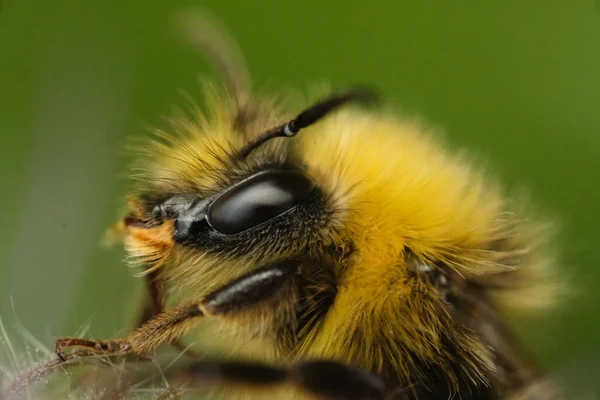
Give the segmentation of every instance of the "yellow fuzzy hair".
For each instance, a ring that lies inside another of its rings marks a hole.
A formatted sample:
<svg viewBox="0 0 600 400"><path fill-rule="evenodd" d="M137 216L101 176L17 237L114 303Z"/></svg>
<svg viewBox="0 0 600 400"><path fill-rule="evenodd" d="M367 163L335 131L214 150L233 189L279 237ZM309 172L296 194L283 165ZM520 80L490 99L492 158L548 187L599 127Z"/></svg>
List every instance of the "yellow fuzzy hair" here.
<svg viewBox="0 0 600 400"><path fill-rule="evenodd" d="M273 261L303 253L316 256L328 245L342 250L334 263L337 282L335 301L325 316L298 346L283 353L274 348L275 337L260 335L251 347L248 333L265 332L273 320L266 317L255 323L226 322L227 329L219 322L203 321L203 338L260 360L286 363L319 357L350 362L380 374L391 368L401 382L418 383L427 380L427 372L419 368L419 361L438 366L448 374L449 383L457 391L458 374L445 365L456 356L462 360L462 373L475 384L488 384L496 366L492 348L473 331L456 326L441 297L426 281L412 278L409 256L484 287L492 307L503 312L508 306L533 310L551 305L557 288L544 225L531 221L508 203L501 188L462 156L452 155L427 126L416 120L398 118L389 113L347 108L304 130L295 139L275 138L243 160L234 156L252 138L289 118L271 103L259 103L241 135L231 127L235 111L229 102L212 93L210 118L194 108L190 117L176 119L167 133L161 130L151 144L143 149L148 154L141 192L157 194L183 193L214 194L267 164L290 163L303 170L328 198L327 224L319 227L318 235L297 238L294 246L282 249L267 244L246 255L216 253L183 247L167 240L173 229L167 225L151 230L129 228L126 242L129 254L143 265L158 267L169 285L171 302L197 300L237 277ZM447 353L441 338L451 338L459 355ZM143 202L134 194L132 203Z"/></svg>

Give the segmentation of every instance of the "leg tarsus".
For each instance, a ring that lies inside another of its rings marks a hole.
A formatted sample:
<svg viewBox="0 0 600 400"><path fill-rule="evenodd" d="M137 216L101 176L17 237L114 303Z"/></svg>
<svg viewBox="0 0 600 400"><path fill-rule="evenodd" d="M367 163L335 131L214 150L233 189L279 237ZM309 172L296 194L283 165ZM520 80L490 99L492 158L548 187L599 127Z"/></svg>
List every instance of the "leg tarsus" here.
<svg viewBox="0 0 600 400"><path fill-rule="evenodd" d="M55 341L55 352L61 360L65 360L64 350L80 347L86 349L92 354L109 356L118 355L125 355L132 352L139 354L151 351L163 342L171 342L175 340L189 328L189 324L184 324L194 317L198 317L203 315L196 302L182 305L159 315L149 321L135 331L125 339L103 340L93 340L80 338L66 337L60 338Z"/></svg>
<svg viewBox="0 0 600 400"><path fill-rule="evenodd" d="M55 340L55 352L59 359L64 362L66 359L64 352L65 349L82 348L92 354L103 355L115 355L126 354L131 351L131 344L127 341L122 339L108 340L93 340L70 337L63 337Z"/></svg>

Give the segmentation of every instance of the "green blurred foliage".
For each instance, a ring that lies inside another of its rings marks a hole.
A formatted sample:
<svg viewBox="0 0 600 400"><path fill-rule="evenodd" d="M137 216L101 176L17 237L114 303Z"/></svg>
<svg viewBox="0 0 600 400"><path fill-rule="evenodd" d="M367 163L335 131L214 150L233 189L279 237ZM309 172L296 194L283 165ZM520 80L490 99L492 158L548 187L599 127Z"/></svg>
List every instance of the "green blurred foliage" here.
<svg viewBox="0 0 600 400"><path fill-rule="evenodd" d="M401 112L420 115L444 131L454 147L465 147L488 163L510 188L527 188L541 212L560 222L561 267L572 283L573 291L565 306L547 319L519 321L518 329L542 363L579 386L592 389L600 362L599 271L594 253L598 236L600 190L596 185L600 164L597 154L600 143L600 6L592 0L488 1L369 2L354 0L339 2L306 1L223 2L106 0L93 2L74 0L7 0L0 6L0 169L2 176L0 251L0 315L11 333L18 336L17 321L49 347L53 336L71 334L90 323L90 336L110 337L121 333L134 305L139 284L124 265L122 249L102 249L99 244L105 229L118 217L128 185L126 138L146 136L148 126L160 126L173 107L185 103L180 91L199 95L198 77L217 78L204 62L175 36L171 16L182 9L204 7L220 18L233 32L245 54L256 87L271 91L308 88L324 81L337 88L355 82L372 84Z"/></svg>

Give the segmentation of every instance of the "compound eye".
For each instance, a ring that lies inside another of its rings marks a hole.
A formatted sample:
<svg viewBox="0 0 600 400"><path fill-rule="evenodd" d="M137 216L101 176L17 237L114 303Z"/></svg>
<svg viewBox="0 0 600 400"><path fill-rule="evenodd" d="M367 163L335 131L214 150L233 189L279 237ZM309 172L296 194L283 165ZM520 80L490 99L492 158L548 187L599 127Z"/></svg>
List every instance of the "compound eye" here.
<svg viewBox="0 0 600 400"><path fill-rule="evenodd" d="M224 234L232 234L244 231L272 219L290 209L306 198L313 188L312 182L301 173L293 171L269 171L253 176L228 190L216 199L210 207L207 217L213 228Z"/></svg>

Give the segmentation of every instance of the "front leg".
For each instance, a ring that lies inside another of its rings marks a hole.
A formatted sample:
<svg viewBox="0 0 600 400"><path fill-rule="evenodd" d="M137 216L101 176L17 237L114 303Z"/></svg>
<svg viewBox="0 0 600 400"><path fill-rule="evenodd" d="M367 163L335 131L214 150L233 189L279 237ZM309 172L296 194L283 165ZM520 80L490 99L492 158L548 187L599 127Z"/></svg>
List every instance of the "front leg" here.
<svg viewBox="0 0 600 400"><path fill-rule="evenodd" d="M126 338L110 340L92 340L66 337L57 339L55 343L55 350L58 357L64 360L64 351L68 349L83 348L95 354L108 355L123 355L131 352L140 353L150 352L163 343L171 343L191 329L202 319L206 317L217 317L234 318L274 300L300 270L296 262L288 260L269 266L263 267L242 276L210 294L200 301L187 303L161 313L148 321Z"/></svg>

